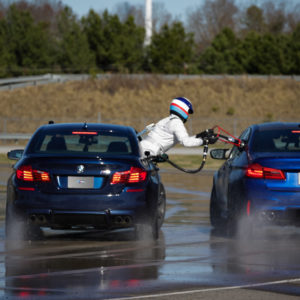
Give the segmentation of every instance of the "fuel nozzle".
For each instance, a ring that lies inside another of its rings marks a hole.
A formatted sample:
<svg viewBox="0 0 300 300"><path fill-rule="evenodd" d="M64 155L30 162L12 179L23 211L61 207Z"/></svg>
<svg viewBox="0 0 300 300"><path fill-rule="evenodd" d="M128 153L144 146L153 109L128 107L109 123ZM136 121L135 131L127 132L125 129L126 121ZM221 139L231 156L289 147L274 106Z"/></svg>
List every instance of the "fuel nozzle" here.
<svg viewBox="0 0 300 300"><path fill-rule="evenodd" d="M221 142L232 144L239 147L244 147L245 145L243 141L237 138L219 126L217 124L213 129L216 133L217 131L216 136L218 137L219 141L223 141Z"/></svg>

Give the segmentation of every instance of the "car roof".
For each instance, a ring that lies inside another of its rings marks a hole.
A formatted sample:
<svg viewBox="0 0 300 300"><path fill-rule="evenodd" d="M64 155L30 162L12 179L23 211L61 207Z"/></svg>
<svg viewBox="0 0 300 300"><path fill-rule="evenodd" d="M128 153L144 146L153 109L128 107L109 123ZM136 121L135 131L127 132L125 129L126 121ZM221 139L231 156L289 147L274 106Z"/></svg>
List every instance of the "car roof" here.
<svg viewBox="0 0 300 300"><path fill-rule="evenodd" d="M296 129L300 130L300 121L299 123L293 122L266 122L268 123L264 123L256 124L249 127L251 127L255 130L261 131L268 130L288 129Z"/></svg>
<svg viewBox="0 0 300 300"><path fill-rule="evenodd" d="M49 124L41 126L39 129L40 130L88 130L86 131L93 130L110 131L114 131L126 133L130 133L135 132L133 128L129 126L119 125L113 124L93 123L52 123L54 124Z"/></svg>
<svg viewBox="0 0 300 300"><path fill-rule="evenodd" d="M55 134L59 134L63 132L74 131L82 132L97 131L106 135L114 135L114 134L128 137L132 144L132 150L134 155L139 155L139 151L138 140L136 135L136 131L132 127L128 126L112 124L94 123L59 123L55 124L51 123L50 124L44 125L38 128L33 135L25 149L25 153L27 154L29 153L30 145L38 140L40 135Z"/></svg>

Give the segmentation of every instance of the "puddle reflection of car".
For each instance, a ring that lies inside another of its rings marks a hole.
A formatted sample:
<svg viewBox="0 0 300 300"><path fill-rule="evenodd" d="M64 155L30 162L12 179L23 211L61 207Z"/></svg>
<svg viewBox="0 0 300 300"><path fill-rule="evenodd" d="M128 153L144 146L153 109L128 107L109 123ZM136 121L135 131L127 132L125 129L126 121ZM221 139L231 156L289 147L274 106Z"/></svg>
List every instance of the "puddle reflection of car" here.
<svg viewBox="0 0 300 300"><path fill-rule="evenodd" d="M215 149L210 152L213 159L227 159L214 175L210 204L210 216L212 225L217 229L226 229L230 233L237 233L237 228L244 233L252 231L253 227L270 224L287 225L300 225L300 123L265 123L264 124L252 125L243 132L240 138L246 145L242 147L234 146L226 158L227 149Z"/></svg>
<svg viewBox="0 0 300 300"><path fill-rule="evenodd" d="M125 289L135 289L143 286L145 281L157 280L160 274L161 265L165 258L165 243L163 234L156 243L148 242L132 242L128 243L110 242L110 244L93 246L89 244L92 240L73 237L72 241L62 242L58 245L59 239L53 241L49 240L44 245L38 242L28 243L24 248L20 248L20 241L15 248L9 246L5 260L5 294L8 300L13 296L29 299L37 299L42 296L72 299L95 299L104 293L110 294ZM76 248L82 241L88 245L85 250Z"/></svg>
<svg viewBox="0 0 300 300"><path fill-rule="evenodd" d="M138 238L142 238L145 234L154 239L158 238L159 230L163 223L165 211L165 192L156 167L151 161L141 159L137 136L133 128L124 126L97 124L49 124L41 127L34 133L25 150L14 150L8 153L9 159L19 159L14 166L14 172L8 181L6 215L6 233L8 238L15 238L22 231L22 236L27 236L31 238L43 227L49 227L53 229L105 229L134 228Z"/></svg>

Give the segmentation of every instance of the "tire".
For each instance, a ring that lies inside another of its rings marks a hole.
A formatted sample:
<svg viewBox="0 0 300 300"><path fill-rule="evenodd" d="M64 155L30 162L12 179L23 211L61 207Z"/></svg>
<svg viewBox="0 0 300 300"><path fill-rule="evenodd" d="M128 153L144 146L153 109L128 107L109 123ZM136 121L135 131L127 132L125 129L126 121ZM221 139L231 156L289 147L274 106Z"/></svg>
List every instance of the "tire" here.
<svg viewBox="0 0 300 300"><path fill-rule="evenodd" d="M210 203L210 222L213 227L217 230L224 229L224 226L226 226L226 221L221 216L221 210L218 205L218 199L216 195L216 191L214 186L213 186L211 194Z"/></svg>
<svg viewBox="0 0 300 300"><path fill-rule="evenodd" d="M156 207L154 213L151 219L146 223L136 224L135 227L135 236L137 240L157 240L159 237L159 233L160 229L162 226L164 221L166 209L166 196L165 189L162 183L159 187L159 192Z"/></svg>

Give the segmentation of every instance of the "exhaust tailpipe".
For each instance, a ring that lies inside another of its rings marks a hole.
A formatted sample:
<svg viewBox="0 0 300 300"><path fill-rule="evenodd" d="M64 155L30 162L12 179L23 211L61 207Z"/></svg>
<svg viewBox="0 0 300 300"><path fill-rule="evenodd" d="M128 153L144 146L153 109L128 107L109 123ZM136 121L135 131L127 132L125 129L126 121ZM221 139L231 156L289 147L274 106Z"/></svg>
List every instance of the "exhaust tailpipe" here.
<svg viewBox="0 0 300 300"><path fill-rule="evenodd" d="M117 216L115 219L115 223L118 224L124 223L123 222L123 218L121 216Z"/></svg>
<svg viewBox="0 0 300 300"><path fill-rule="evenodd" d="M132 223L130 222L132 221L130 217L128 216L127 215L124 219L124 220L127 225Z"/></svg>
<svg viewBox="0 0 300 300"><path fill-rule="evenodd" d="M29 219L32 223L36 223L37 219L36 215L31 215Z"/></svg>

